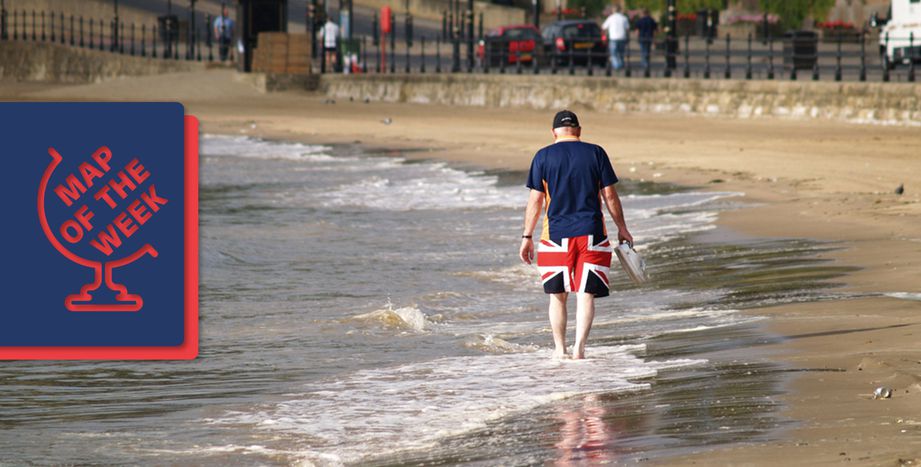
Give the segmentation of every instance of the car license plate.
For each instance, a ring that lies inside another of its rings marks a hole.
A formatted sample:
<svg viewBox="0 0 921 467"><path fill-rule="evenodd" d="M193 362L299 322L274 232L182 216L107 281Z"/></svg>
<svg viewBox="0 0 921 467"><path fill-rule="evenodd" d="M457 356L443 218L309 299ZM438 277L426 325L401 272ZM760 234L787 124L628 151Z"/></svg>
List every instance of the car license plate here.
<svg viewBox="0 0 921 467"><path fill-rule="evenodd" d="M578 42L574 43L574 48L577 49L583 49L590 48L594 45L593 44L592 42Z"/></svg>
<svg viewBox="0 0 921 467"><path fill-rule="evenodd" d="M521 54L520 56L521 60L531 60L532 58L532 54L528 53L524 54Z"/></svg>

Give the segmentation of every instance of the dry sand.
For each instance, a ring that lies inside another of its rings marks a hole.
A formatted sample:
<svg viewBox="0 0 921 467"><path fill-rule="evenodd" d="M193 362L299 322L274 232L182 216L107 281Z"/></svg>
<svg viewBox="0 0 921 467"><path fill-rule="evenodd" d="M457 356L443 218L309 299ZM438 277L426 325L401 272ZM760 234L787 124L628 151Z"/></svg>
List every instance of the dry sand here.
<svg viewBox="0 0 921 467"><path fill-rule="evenodd" d="M776 440L735 445L666 461L670 464L788 464L808 465L845 462L850 464L885 465L921 462L921 302L871 294L894 292L921 293L921 134L917 128L868 126L808 120L742 120L664 115L595 113L576 108L584 127L584 138L607 148L616 169L623 176L743 192L756 207L722 213L719 223L726 228L758 237L802 237L836 242L841 248L827 254L839 264L862 268L844 278L847 291L872 293L865 298L780 306L750 311L769 318L767 330L787 338L765 351L795 368L845 371L802 371L789 384L784 415L797 422ZM477 166L526 169L534 150L550 142L550 113L527 110L352 102L325 103L324 96L305 93L262 94L228 70L213 70L199 73L128 79L94 85L65 86L0 84L0 97L5 99L178 100L202 120L203 132L258 135L311 142L360 142L366 145L425 149L412 155L457 161ZM890 400L872 400L869 395L881 384L896 390ZM905 195L893 194L900 183L905 184Z"/></svg>

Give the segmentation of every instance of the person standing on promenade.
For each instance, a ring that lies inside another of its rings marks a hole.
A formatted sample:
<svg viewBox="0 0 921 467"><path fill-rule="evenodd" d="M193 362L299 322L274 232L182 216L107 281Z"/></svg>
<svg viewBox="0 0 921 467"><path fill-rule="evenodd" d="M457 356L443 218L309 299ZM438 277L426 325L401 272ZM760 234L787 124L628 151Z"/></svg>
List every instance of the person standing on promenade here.
<svg viewBox="0 0 921 467"><path fill-rule="evenodd" d="M552 127L554 143L539 150L533 158L526 186L530 189L519 256L525 264L531 264L535 256L535 247L532 239L542 206L545 212L537 261L545 293L550 295L549 315L555 348L552 356L562 359L566 354L567 297L569 292L577 292L576 334L572 359L585 358L585 347L594 316L594 298L609 296L608 278L613 249L609 240L601 207L602 199L617 226L619 242L633 242L632 236L627 229L620 200L613 184L618 181L607 154L600 146L580 141L581 129L577 116L572 111L562 110L555 115Z"/></svg>
<svg viewBox="0 0 921 467"><path fill-rule="evenodd" d="M622 9L620 5L615 5L613 13L607 17L601 28L607 32L609 44L609 51L611 59L611 67L615 70L621 70L624 66L624 54L629 38L629 19L622 13Z"/></svg>
<svg viewBox="0 0 921 467"><path fill-rule="evenodd" d="M213 22L213 29L214 37L217 38L219 45L219 55L222 62L228 59L234 32L234 20L229 17L226 5L222 3L221 11L221 15L216 17Z"/></svg>
<svg viewBox="0 0 921 467"><path fill-rule="evenodd" d="M636 22L635 26L638 31L638 37L641 49L641 55L642 65L644 69L649 67L650 61L650 52L658 26L657 22L652 18L648 8L644 8L642 12L643 16Z"/></svg>
<svg viewBox="0 0 921 467"><path fill-rule="evenodd" d="M331 69L335 70L337 59L337 51L338 39L340 28L327 13L327 19L320 32L319 33L323 42L324 54L324 59L327 65L328 66L333 67Z"/></svg>

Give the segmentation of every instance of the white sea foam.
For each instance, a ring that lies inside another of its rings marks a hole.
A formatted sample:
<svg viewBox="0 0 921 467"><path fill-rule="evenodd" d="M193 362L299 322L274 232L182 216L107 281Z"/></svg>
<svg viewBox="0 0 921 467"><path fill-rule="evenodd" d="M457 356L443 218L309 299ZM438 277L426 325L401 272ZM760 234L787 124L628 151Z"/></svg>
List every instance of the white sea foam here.
<svg viewBox="0 0 921 467"><path fill-rule="evenodd" d="M921 301L921 293L901 292L892 292L884 294L885 295L894 298L902 299L904 300L908 300Z"/></svg>
<svg viewBox="0 0 921 467"><path fill-rule="evenodd" d="M319 441L309 447L310 451L324 457L316 460L335 458L345 463L356 462L384 454L428 447L445 437L461 434L484 427L487 422L525 411L559 399L600 392L611 393L639 391L650 387L642 379L653 377L662 369L701 365L703 360L646 361L636 356L644 351L644 345L593 347L585 361L551 360L549 349L532 352L444 358L389 368L360 371L340 380L308 385L303 393L283 402L264 406L249 412L231 412L211 423L236 425L242 424L282 434L295 434Z"/></svg>
<svg viewBox="0 0 921 467"><path fill-rule="evenodd" d="M346 318L342 321L348 323L359 323L375 325L390 329L394 329L418 332L424 331L430 328L434 323L416 306L412 306L393 308L392 304L388 303L384 308Z"/></svg>
<svg viewBox="0 0 921 467"><path fill-rule="evenodd" d="M300 160L307 161L330 161L338 159L326 153L333 149L329 146L317 145L309 145L293 142L270 141L247 136L233 136L204 134L201 139L201 154L211 157L231 156L244 158Z"/></svg>

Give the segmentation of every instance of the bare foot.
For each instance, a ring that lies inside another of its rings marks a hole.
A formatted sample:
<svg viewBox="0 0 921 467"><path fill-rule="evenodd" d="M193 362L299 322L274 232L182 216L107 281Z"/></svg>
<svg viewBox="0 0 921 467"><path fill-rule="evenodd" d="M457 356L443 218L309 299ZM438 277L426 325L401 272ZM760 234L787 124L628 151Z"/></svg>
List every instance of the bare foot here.
<svg viewBox="0 0 921 467"><path fill-rule="evenodd" d="M584 344L576 344L573 348L573 352L572 359L577 360L585 359L585 348Z"/></svg>
<svg viewBox="0 0 921 467"><path fill-rule="evenodd" d="M555 349L551 357L553 359L559 360L568 358L568 354L566 353L565 349Z"/></svg>

